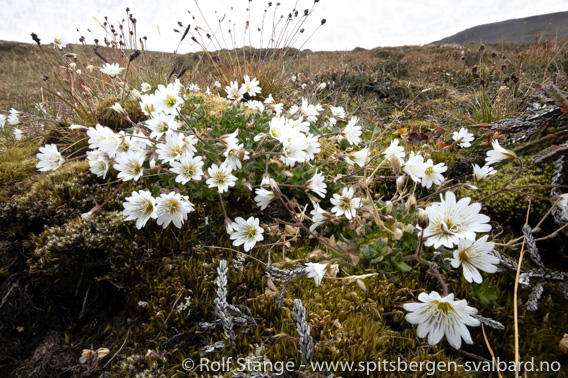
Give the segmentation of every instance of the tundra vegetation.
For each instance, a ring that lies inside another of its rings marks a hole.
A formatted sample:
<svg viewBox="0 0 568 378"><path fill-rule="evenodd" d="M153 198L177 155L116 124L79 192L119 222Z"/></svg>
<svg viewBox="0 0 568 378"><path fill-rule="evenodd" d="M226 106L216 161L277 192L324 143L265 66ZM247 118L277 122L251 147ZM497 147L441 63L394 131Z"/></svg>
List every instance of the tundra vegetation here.
<svg viewBox="0 0 568 378"><path fill-rule="evenodd" d="M359 361L454 362L529 361L550 363L552 377L568 368L568 315L567 192L568 54L565 41L485 44L411 46L314 53L302 47L314 32L325 33L325 19L310 23L317 1L304 10L300 1L294 9L267 2L264 18L235 27L229 18L208 19L198 7L176 25L181 44L191 43L199 52L183 55L149 52L147 38L136 34L136 19L128 9L122 23L101 22L101 37L78 37L78 45L33 34L34 44L0 42L0 336L0 371L2 376L177 376L192 375L261 376L277 374L274 362L291 361L295 367L284 376L359 376L349 369L315 370L310 362ZM246 372L236 364L219 373L188 369L187 359L225 361L230 358L248 361ZM461 367L453 376L471 376Z"/></svg>

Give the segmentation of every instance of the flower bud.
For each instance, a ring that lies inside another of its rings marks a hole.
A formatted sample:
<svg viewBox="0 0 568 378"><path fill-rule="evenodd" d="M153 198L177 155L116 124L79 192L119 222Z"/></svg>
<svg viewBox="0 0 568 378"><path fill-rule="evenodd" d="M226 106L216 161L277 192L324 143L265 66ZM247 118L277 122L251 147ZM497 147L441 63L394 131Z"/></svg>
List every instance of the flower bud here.
<svg viewBox="0 0 568 378"><path fill-rule="evenodd" d="M238 151L238 157L240 161L243 161L244 157L245 159L246 151L242 148L241 147Z"/></svg>
<svg viewBox="0 0 568 378"><path fill-rule="evenodd" d="M411 234L415 231L415 226L412 224L408 224L404 227L403 231Z"/></svg>
<svg viewBox="0 0 568 378"><path fill-rule="evenodd" d="M224 221L224 223L226 230L229 235L232 235L234 232L234 228L233 230L232 223L233 223L231 219L227 217L226 217Z"/></svg>
<svg viewBox="0 0 568 378"><path fill-rule="evenodd" d="M390 215L392 213L393 209L393 203L391 201L387 201L384 210L387 215Z"/></svg>
<svg viewBox="0 0 568 378"><path fill-rule="evenodd" d="M136 89L132 89L130 93L135 99L140 100L141 96L140 92Z"/></svg>
<svg viewBox="0 0 568 378"><path fill-rule="evenodd" d="M70 131L71 130L88 130L89 128L85 126L79 125L73 125L75 124L69 126Z"/></svg>
<svg viewBox="0 0 568 378"><path fill-rule="evenodd" d="M121 105L120 103L116 102L112 107L111 105L111 109L118 113L121 117L128 117L128 115L127 113Z"/></svg>
<svg viewBox="0 0 568 378"><path fill-rule="evenodd" d="M396 230L394 232L393 239L395 240L399 240L401 239L403 235L403 231L398 228L396 228Z"/></svg>
<svg viewBox="0 0 568 378"><path fill-rule="evenodd" d="M393 170L394 175L395 174L399 174L401 171L401 161L399 157L393 154L390 158L390 164Z"/></svg>
<svg viewBox="0 0 568 378"><path fill-rule="evenodd" d="M398 192L401 194L403 194L404 184L405 180L404 177L398 177L396 181L397 192Z"/></svg>
<svg viewBox="0 0 568 378"><path fill-rule="evenodd" d="M415 196L412 194L411 194L408 199L406 203L406 208L410 211L415 211L417 204L417 202Z"/></svg>
<svg viewBox="0 0 568 378"><path fill-rule="evenodd" d="M264 188L272 186L271 185L271 178L270 174L266 172L266 173L263 174L262 180L260 186Z"/></svg>
<svg viewBox="0 0 568 378"><path fill-rule="evenodd" d="M155 168L157 159L157 155L156 154L152 154L151 158L150 156L149 165L151 169Z"/></svg>
<svg viewBox="0 0 568 378"><path fill-rule="evenodd" d="M424 229L428 227L429 223L429 216L427 212L423 209L418 209L418 224L420 228Z"/></svg>

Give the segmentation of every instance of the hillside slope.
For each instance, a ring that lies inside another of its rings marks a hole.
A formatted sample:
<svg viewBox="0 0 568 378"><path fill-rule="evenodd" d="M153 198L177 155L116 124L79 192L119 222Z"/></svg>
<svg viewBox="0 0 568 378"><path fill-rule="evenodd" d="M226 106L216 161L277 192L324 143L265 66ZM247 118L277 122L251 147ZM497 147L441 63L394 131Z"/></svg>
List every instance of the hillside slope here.
<svg viewBox="0 0 568 378"><path fill-rule="evenodd" d="M547 40L565 39L568 38L568 11L510 20L482 25L467 29L456 34L431 43L432 44L448 44L453 43L462 44L470 42L497 42L508 41L521 43L524 42L532 42L537 38Z"/></svg>

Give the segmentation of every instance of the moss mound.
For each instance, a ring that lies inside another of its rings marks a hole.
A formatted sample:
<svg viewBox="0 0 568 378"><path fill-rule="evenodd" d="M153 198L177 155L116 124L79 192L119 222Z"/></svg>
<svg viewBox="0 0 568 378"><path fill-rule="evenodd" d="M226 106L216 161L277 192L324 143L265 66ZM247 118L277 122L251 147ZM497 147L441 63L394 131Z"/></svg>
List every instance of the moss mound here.
<svg viewBox="0 0 568 378"><path fill-rule="evenodd" d="M132 126L115 111L110 108L117 102L119 102L127 113L132 122L137 123L144 121L147 119L140 106L138 101L132 98L128 97L121 102L118 97L107 97L100 102L95 110L94 114L98 122L102 125L113 129L116 131Z"/></svg>

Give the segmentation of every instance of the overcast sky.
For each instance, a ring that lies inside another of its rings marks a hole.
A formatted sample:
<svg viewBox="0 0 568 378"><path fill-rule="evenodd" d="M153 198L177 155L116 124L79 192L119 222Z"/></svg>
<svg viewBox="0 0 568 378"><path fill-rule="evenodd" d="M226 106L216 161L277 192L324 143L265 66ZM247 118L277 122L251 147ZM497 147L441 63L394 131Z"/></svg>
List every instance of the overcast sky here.
<svg viewBox="0 0 568 378"><path fill-rule="evenodd" d="M320 0L303 27L305 32L294 47L299 47L324 17L327 21L303 47L315 50L350 50L356 47L372 48L379 46L392 46L425 44L446 37L473 26L510 19L562 11L568 11L568 0L371 0ZM94 38L86 31L89 27L95 36L102 40L105 33L95 20L103 21L106 15L115 26L126 15L125 10L129 6L137 21L138 35L148 37L148 49L169 52L176 50L181 35L174 33L173 28L181 29L176 22L206 27L194 0L176 1L138 0L134 1L110 0L87 1L53 0L0 0L3 17L0 26L0 40L31 42L30 33L35 31L45 43L57 35L65 37L69 43L77 43L80 35L75 29L79 28L90 44ZM212 27L218 25L218 21L225 13L224 27L228 30L230 20L237 26L233 34L242 39L244 25L247 15L248 0L199 0L199 6ZM253 0L250 4L252 31L259 27L268 1ZM281 0L276 15L287 14L294 6L296 0ZM196 50L196 46L189 43L190 38L186 38L177 52L183 53ZM301 15L304 9L313 7L313 0L298 0L298 9ZM272 17L277 1L269 9L265 30L272 24ZM253 46L258 47L257 33L253 32L251 38Z"/></svg>

